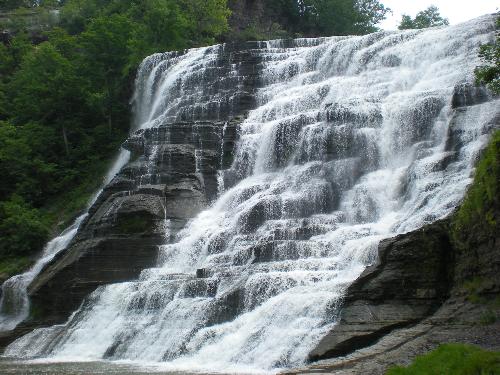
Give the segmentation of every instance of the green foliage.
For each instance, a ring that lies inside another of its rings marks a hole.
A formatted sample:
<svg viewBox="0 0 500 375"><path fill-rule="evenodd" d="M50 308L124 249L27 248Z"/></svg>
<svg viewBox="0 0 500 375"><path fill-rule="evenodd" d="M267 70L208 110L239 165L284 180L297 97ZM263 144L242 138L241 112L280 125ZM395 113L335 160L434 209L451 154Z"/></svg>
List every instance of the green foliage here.
<svg viewBox="0 0 500 375"><path fill-rule="evenodd" d="M486 84L492 91L494 93L498 95L500 94L500 32L497 32L497 34L495 42L481 46L479 55L486 64L475 69L476 79L477 84ZM500 28L500 17L497 20L497 28Z"/></svg>
<svg viewBox="0 0 500 375"><path fill-rule="evenodd" d="M48 233L48 229L42 216L38 210L31 208L20 196L12 196L10 200L0 203L0 232L3 238L0 244L0 256L4 257L16 255L24 256L30 254L34 248L41 249L45 243Z"/></svg>
<svg viewBox="0 0 500 375"><path fill-rule="evenodd" d="M8 46L7 46L0 42L0 80L7 80L11 74L15 71L20 64L26 54L30 52L32 48L31 42L29 40L27 33L19 33L13 38L11 40Z"/></svg>
<svg viewBox="0 0 500 375"><path fill-rule="evenodd" d="M199 44L213 43L217 37L228 30L228 18L231 13L227 6L227 0L182 0L177 2L186 15L187 27L189 30L189 38Z"/></svg>
<svg viewBox="0 0 500 375"><path fill-rule="evenodd" d="M414 20L408 15L403 15L400 25L397 27L401 30L408 29L422 29L431 27L449 25L448 19L444 18L440 15L439 10L436 6L429 6L426 10L418 12Z"/></svg>
<svg viewBox="0 0 500 375"><path fill-rule="evenodd" d="M16 255L18 256L8 258L4 258L0 259L0 283L15 275L21 273L30 266L33 262L31 257L22 256Z"/></svg>
<svg viewBox="0 0 500 375"><path fill-rule="evenodd" d="M15 123L21 124L31 121L38 121L45 124L55 125L54 122L62 123L68 120L77 111L83 96L81 78L76 75L75 68L70 61L61 55L52 44L45 42L29 53L23 61L19 69L14 75L9 86L13 100L12 104L11 117ZM66 108L62 112L61 108ZM36 102L33 98L37 98Z"/></svg>
<svg viewBox="0 0 500 375"><path fill-rule="evenodd" d="M499 194L498 187L500 179L500 131L496 131L493 135L490 143L483 155L476 168L474 181L468 191L465 199L459 210L454 217L452 225L452 233L455 240L459 243L466 241L465 237L467 233L484 233L486 236L495 234L498 230L498 222L495 213L499 206Z"/></svg>
<svg viewBox="0 0 500 375"><path fill-rule="evenodd" d="M305 0L301 1L289 0L278 0L269 6L271 12L279 14L280 20L285 29L293 34L301 34L311 36L321 36L359 34L364 34L378 30L376 24L385 18L387 14L390 10L377 0Z"/></svg>
<svg viewBox="0 0 500 375"><path fill-rule="evenodd" d="M440 346L435 350L425 355L417 357L409 367L393 367L387 371L386 375L410 375L433 374L474 375L478 374L485 375L492 375L500 373L500 352L490 352L471 345L459 344L445 344Z"/></svg>

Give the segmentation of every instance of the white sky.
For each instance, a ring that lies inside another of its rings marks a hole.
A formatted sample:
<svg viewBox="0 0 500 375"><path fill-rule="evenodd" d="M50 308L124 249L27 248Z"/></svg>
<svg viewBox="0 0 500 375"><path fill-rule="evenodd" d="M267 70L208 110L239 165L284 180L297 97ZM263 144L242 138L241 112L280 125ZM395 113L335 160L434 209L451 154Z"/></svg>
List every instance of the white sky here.
<svg viewBox="0 0 500 375"><path fill-rule="evenodd" d="M438 6L441 15L449 19L450 24L454 24L469 20L488 13L493 13L500 8L500 0L380 0L385 6L392 9L393 14L388 16L379 26L384 29L389 30L397 29L400 22L402 14L407 14L413 17L420 11L425 9L432 5Z"/></svg>

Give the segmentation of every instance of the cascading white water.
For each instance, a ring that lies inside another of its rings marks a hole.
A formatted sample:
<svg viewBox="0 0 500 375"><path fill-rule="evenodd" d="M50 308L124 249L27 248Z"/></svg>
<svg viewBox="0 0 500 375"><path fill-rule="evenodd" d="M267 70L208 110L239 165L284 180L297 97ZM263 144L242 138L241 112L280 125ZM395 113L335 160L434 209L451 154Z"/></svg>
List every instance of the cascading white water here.
<svg viewBox="0 0 500 375"><path fill-rule="evenodd" d="M499 111L497 99L453 111L450 102L456 86L472 82L478 47L492 38L494 17L486 16L457 26L420 31L382 32L360 37L339 37L298 40L288 49L278 40L257 51L263 63L256 106L241 125L235 158L229 173L241 180L221 193L215 203L188 223L173 243L162 246L157 267L143 271L138 281L100 287L66 325L34 331L13 343L6 351L6 356L42 356L57 360L124 359L147 362L164 362L165 367L180 370L244 372L269 370L302 364L310 350L334 324L345 288L375 259L379 240L420 227L448 215L464 196L478 152L484 147ZM137 79L136 104L140 127L150 127L205 111L195 105L203 93L195 85L223 46L191 50L183 55L155 55L144 62ZM451 133L456 137L456 149L446 147ZM198 269L204 277L195 277Z"/></svg>
<svg viewBox="0 0 500 375"><path fill-rule="evenodd" d="M29 301L27 293L27 288L31 282L46 264L50 262L61 250L65 249L76 233L81 223L87 215L83 214L76 219L75 222L60 235L50 241L44 249L42 255L33 266L26 272L22 274L14 276L6 281L2 286L2 296L0 300L0 331L8 331L14 329L18 324L26 319L29 313Z"/></svg>

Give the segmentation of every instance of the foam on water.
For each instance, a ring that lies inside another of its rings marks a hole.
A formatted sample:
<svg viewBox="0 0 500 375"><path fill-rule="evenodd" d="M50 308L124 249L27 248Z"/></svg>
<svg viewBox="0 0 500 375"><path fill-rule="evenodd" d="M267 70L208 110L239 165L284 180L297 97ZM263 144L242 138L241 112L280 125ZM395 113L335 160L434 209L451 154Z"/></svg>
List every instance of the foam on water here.
<svg viewBox="0 0 500 375"><path fill-rule="evenodd" d="M360 37L339 37L295 40L293 44L271 40L255 51L262 62L256 107L241 125L234 161L229 171L220 171L219 183L223 185L225 173L239 177L237 184L221 186L217 200L195 218L177 235L175 241L161 247L157 267L143 271L138 281L99 287L65 325L35 331L11 344L5 353L10 356L45 357L55 360L95 360L102 359L163 362L168 369L237 372L269 371L302 364L313 347L335 323L345 290L376 257L379 240L415 229L448 215L464 196L479 151L485 146L499 112L498 99L453 111L450 101L456 87L473 81L473 70L479 63L477 56L478 46L494 37L494 16L485 16L461 25L422 31L382 32ZM172 121L209 116L212 107L200 86L224 45L191 50L184 54L158 54L145 60L138 75L135 102L140 127L149 127ZM224 92L212 92L211 103L224 103ZM194 276L201 270L204 277Z"/></svg>

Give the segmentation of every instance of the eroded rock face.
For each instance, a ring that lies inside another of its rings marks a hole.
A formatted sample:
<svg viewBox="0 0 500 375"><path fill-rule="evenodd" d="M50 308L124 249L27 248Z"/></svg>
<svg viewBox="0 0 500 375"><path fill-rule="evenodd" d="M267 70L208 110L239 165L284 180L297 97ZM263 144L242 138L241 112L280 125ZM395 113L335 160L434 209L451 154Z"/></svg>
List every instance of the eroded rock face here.
<svg viewBox="0 0 500 375"><path fill-rule="evenodd" d="M339 323L310 354L310 359L317 362L305 368L293 370L288 374L317 373L331 373L349 375L364 373L385 374L389 366L407 365L417 356L425 353L443 343L460 342L477 345L485 349L498 351L500 347L499 324L498 320L485 321L485 316L500 316L500 308L494 303L500 292L500 243L497 231L490 232L476 228L464 228L460 242L453 238L453 231L448 223L453 221L453 215L450 219L433 224L416 232L411 232L383 242L380 247L380 261L365 272L349 289ZM433 253L433 261L425 262L415 251L419 247L423 255ZM494 217L498 218L498 206L494 207ZM405 276L406 272L413 277L409 281ZM442 265L441 274L435 273ZM400 261L407 255L409 261Z"/></svg>
<svg viewBox="0 0 500 375"><path fill-rule="evenodd" d="M382 241L379 247L379 257L376 264L367 268L354 284L350 286L345 297L339 321L333 330L328 333L310 354L311 360L340 356L369 345L394 329L411 325L428 316L441 305L448 295L452 276L450 268L453 254L447 230L448 221L442 221L413 232Z"/></svg>

